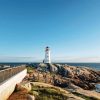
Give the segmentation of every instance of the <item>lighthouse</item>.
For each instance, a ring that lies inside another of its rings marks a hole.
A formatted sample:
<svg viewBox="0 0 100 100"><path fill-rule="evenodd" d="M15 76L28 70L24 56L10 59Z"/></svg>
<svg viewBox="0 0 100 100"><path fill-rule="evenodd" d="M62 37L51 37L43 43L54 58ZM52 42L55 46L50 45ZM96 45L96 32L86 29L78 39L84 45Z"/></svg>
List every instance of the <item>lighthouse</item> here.
<svg viewBox="0 0 100 100"><path fill-rule="evenodd" d="M51 63L50 54L50 49L51 48L47 47L45 49L45 56L44 63Z"/></svg>

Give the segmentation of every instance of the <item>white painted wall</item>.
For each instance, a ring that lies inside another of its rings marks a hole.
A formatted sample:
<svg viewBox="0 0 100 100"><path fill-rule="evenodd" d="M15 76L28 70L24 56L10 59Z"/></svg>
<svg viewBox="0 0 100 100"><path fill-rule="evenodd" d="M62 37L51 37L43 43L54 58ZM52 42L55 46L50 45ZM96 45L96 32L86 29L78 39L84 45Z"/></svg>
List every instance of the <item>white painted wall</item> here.
<svg viewBox="0 0 100 100"><path fill-rule="evenodd" d="M44 63L51 63L50 52L50 48L48 47L46 47L45 52L45 56Z"/></svg>
<svg viewBox="0 0 100 100"><path fill-rule="evenodd" d="M0 100L7 100L10 95L12 94L15 89L16 84L20 83L24 78L25 77L27 73L27 69L26 69L22 71L12 77L1 84L0 85Z"/></svg>

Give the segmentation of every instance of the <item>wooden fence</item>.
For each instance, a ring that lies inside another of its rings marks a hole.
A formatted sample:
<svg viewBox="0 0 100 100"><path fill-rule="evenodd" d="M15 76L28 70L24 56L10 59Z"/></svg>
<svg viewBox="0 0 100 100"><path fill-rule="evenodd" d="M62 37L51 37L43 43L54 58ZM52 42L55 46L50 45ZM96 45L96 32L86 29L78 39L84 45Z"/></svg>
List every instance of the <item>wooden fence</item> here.
<svg viewBox="0 0 100 100"><path fill-rule="evenodd" d="M1 83L12 77L18 73L22 71L27 67L23 66L18 66L16 67L10 68L3 70L0 71L0 83Z"/></svg>

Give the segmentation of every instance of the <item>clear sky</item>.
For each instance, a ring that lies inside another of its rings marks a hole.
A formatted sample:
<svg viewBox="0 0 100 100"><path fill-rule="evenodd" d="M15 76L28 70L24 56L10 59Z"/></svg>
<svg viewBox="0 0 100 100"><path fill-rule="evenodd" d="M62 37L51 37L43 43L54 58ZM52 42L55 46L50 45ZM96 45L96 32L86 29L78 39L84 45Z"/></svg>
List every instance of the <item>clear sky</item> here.
<svg viewBox="0 0 100 100"><path fill-rule="evenodd" d="M44 49L46 46L50 46L52 54L52 60L72 62L100 62L100 0L0 0L0 61L23 61L22 59L24 59L24 61L30 61L42 60L44 57Z"/></svg>

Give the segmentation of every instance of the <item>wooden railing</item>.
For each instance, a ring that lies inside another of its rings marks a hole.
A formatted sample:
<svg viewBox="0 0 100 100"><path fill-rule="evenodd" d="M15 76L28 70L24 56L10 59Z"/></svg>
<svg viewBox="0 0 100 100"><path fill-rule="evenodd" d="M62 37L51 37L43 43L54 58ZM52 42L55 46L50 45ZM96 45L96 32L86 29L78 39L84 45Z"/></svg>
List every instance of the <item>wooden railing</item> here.
<svg viewBox="0 0 100 100"><path fill-rule="evenodd" d="M1 83L12 77L18 73L24 70L26 68L23 64L23 66L19 66L11 68L10 68L3 70L0 71L0 83Z"/></svg>

